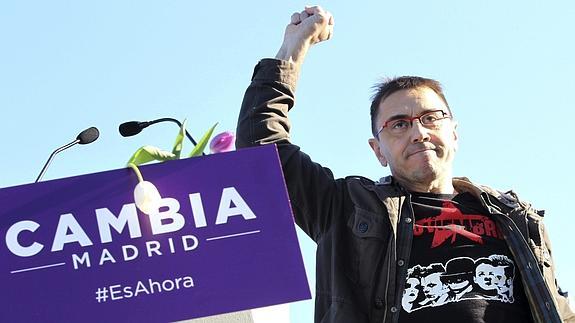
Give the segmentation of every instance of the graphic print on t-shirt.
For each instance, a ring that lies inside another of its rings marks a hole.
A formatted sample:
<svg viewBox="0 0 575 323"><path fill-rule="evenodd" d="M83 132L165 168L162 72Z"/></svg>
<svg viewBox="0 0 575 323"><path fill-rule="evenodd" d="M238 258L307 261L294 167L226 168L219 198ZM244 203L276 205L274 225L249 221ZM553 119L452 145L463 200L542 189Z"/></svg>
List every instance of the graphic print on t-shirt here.
<svg viewBox="0 0 575 323"><path fill-rule="evenodd" d="M436 248L450 242L452 245L459 236L479 244L484 244L483 236L501 239L502 237L495 224L489 217L479 214L464 214L450 201L443 201L441 212L438 216L427 217L416 221L414 228L414 236L417 237L427 233L433 233L431 248Z"/></svg>
<svg viewBox="0 0 575 323"><path fill-rule="evenodd" d="M515 276L515 265L508 256L494 254L489 256L476 259L465 257L452 258L445 263L433 263L428 266L417 265L408 269L408 274L406 279L405 288L402 299L402 308L409 313L425 307L436 307L452 302L458 302L462 300L478 299L491 300L507 303L514 303L513 284Z"/></svg>
<svg viewBox="0 0 575 323"><path fill-rule="evenodd" d="M464 192L457 194L411 193L411 204L413 211L413 236L405 280L403 293L400 299L402 309L399 316L399 323L428 322L466 322L470 323L491 321L495 316L497 321L512 323L532 322L527 299L524 292L519 271L496 220L484 207L481 201L471 194Z"/></svg>

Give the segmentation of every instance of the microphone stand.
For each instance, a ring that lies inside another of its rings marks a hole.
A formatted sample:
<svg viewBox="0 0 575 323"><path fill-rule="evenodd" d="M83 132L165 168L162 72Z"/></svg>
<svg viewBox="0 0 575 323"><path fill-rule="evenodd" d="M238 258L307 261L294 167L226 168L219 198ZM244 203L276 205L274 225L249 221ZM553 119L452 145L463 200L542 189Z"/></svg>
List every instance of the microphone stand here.
<svg viewBox="0 0 575 323"><path fill-rule="evenodd" d="M76 139L76 140L56 149L49 157L49 158L43 167L40 173L37 178L36 177L35 183L39 182L41 178L42 178L48 167L51 162L56 154L77 144L80 142L80 139Z"/></svg>
<svg viewBox="0 0 575 323"><path fill-rule="evenodd" d="M149 121L148 124L149 125L155 124L160 122L169 121L176 123L180 128L182 127L182 123L176 119L172 118L161 118L151 121ZM189 131L185 130L185 133L188 139L195 145L197 145L197 143L188 132Z"/></svg>

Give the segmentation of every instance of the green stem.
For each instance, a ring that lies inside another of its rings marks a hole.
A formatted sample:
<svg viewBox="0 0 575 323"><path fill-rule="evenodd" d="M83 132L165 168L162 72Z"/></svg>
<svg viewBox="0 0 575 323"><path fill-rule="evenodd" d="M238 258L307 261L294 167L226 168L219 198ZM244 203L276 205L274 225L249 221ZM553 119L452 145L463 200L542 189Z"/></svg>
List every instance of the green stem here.
<svg viewBox="0 0 575 323"><path fill-rule="evenodd" d="M137 166L136 165L132 163L128 163L127 166L133 169L137 176L139 182L143 182L143 178L141 173Z"/></svg>

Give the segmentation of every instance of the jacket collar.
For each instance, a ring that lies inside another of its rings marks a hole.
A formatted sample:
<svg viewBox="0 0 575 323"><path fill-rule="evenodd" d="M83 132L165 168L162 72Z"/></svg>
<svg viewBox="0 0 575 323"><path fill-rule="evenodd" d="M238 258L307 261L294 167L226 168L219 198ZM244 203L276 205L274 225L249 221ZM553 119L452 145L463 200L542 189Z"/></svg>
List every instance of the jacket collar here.
<svg viewBox="0 0 575 323"><path fill-rule="evenodd" d="M475 196L478 199L491 207L496 207L499 209L503 206L512 209L519 207L519 201L516 195L511 191L504 193L502 192L483 185L479 185L474 183L466 177L454 177L452 180L453 186L458 193L468 192ZM401 186L391 175L380 178L375 184L377 186L393 186L401 188Z"/></svg>

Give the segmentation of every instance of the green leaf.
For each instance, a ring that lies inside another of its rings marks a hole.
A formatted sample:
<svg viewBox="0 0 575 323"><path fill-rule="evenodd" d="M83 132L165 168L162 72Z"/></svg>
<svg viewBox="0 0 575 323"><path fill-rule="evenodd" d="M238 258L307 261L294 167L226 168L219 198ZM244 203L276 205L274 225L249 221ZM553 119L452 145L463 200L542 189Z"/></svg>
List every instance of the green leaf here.
<svg viewBox="0 0 575 323"><path fill-rule="evenodd" d="M156 160L163 161L176 159L176 157L173 153L161 150L159 148L152 146L143 146L135 152L129 160L127 164L133 164L137 166L152 161Z"/></svg>
<svg viewBox="0 0 575 323"><path fill-rule="evenodd" d="M180 158L181 152L183 145L183 141L185 134L186 124L186 120L184 120L176 138L172 151L172 153L176 156L176 160Z"/></svg>
<svg viewBox="0 0 575 323"><path fill-rule="evenodd" d="M203 152L209 141L212 135L214 130L218 124L219 123L216 123L209 129L199 141L190 154L189 157L193 157L200 156Z"/></svg>

